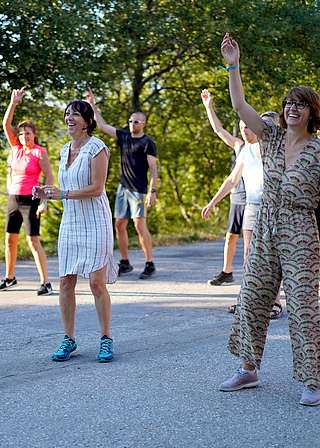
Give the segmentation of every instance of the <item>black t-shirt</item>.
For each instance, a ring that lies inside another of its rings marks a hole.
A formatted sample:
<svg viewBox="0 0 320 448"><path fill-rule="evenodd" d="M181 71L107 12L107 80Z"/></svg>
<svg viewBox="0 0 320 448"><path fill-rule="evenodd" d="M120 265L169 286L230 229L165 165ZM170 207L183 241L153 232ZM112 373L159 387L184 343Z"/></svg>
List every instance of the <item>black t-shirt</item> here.
<svg viewBox="0 0 320 448"><path fill-rule="evenodd" d="M138 138L133 138L129 132L123 130L117 129L116 132L121 155L120 182L124 187L132 191L143 193L147 193L148 180L147 173L149 167L147 159L147 155L157 157L157 152L155 144L151 138L146 135Z"/></svg>

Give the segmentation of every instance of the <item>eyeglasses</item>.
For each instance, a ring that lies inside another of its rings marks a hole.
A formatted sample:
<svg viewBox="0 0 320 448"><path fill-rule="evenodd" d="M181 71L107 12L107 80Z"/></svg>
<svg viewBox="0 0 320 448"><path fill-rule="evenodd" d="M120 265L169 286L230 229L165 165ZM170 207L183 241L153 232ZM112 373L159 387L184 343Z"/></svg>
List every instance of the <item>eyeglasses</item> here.
<svg viewBox="0 0 320 448"><path fill-rule="evenodd" d="M141 120L134 120L130 119L127 121L131 124L141 124L145 122Z"/></svg>
<svg viewBox="0 0 320 448"><path fill-rule="evenodd" d="M284 107L287 108L291 108L294 104L297 110L302 110L309 105L305 102L290 100L286 100L284 103Z"/></svg>

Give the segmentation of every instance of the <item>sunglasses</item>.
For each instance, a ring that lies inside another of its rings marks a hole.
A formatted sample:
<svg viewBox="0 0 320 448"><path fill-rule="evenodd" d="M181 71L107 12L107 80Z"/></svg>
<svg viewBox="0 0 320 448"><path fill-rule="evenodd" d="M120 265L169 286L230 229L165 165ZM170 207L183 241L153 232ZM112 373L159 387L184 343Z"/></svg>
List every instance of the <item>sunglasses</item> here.
<svg viewBox="0 0 320 448"><path fill-rule="evenodd" d="M294 104L296 108L298 110L303 110L308 104L304 102L292 100L286 100L284 103L284 107L287 108L291 108Z"/></svg>
<svg viewBox="0 0 320 448"><path fill-rule="evenodd" d="M141 120L134 120L130 119L129 118L128 123L133 124L141 124L145 122Z"/></svg>

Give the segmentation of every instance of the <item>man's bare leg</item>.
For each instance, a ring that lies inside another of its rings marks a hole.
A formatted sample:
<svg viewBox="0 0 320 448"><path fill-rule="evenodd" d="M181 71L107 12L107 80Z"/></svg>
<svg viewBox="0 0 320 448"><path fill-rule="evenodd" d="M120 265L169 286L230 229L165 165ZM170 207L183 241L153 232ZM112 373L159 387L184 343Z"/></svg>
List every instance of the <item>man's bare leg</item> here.
<svg viewBox="0 0 320 448"><path fill-rule="evenodd" d="M117 218L115 222L116 234L118 242L119 248L120 253L123 260L128 260L128 240L127 227L128 221L127 219L123 219Z"/></svg>
<svg viewBox="0 0 320 448"><path fill-rule="evenodd" d="M138 236L140 244L145 256L146 262L151 262L152 260L152 241L151 236L148 229L145 217L140 217L138 218L133 218L134 223Z"/></svg>
<svg viewBox="0 0 320 448"><path fill-rule="evenodd" d="M226 273L231 273L233 269L233 261L236 251L237 242L240 235L236 234L227 232L225 237L224 254L224 258L223 271Z"/></svg>

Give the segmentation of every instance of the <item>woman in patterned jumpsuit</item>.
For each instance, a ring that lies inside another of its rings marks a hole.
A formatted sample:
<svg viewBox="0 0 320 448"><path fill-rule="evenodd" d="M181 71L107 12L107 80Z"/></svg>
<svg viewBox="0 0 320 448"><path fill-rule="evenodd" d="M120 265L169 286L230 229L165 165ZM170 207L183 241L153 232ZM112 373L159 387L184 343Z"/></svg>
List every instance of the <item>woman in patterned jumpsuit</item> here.
<svg viewBox="0 0 320 448"><path fill-rule="evenodd" d="M240 293L240 308L235 317L229 342L230 352L241 358L241 366L233 376L220 385L220 391L233 391L258 385L257 370L260 366L272 307L282 278L287 302L288 317L293 356L293 377L304 384L300 404L314 406L320 404L320 315L318 297L319 263L319 236L314 211L320 199L320 140L313 136L319 126L320 118L320 96L310 88L301 86L291 89L283 101L279 127L267 119L262 119L245 100L239 69L240 54L238 44L226 33L220 50L228 65L230 94L233 106L239 116L259 138L264 170L264 190L261 208L254 230Z"/></svg>

